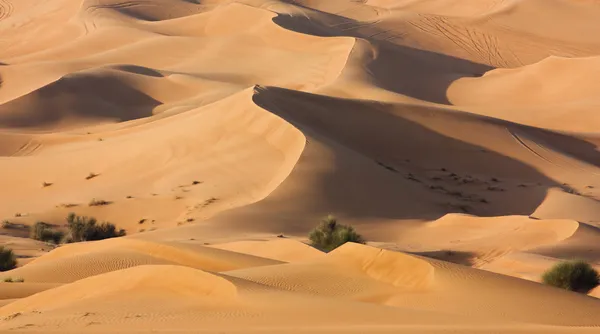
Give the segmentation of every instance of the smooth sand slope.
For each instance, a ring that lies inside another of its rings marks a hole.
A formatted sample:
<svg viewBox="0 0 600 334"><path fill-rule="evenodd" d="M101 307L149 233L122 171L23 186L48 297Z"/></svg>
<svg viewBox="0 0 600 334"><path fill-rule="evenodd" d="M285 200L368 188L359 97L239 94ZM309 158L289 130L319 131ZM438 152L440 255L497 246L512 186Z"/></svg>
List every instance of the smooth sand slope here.
<svg viewBox="0 0 600 334"><path fill-rule="evenodd" d="M147 0L0 0L0 221L9 221L0 230L0 244L16 251L19 267L0 274L0 278L24 279L24 283L0 283L0 331L54 333L214 332L227 333L591 333L598 332L600 304L598 288L586 296L539 285L541 273L562 259L581 258L600 268L600 165L598 125L600 50L600 3L590 0ZM69 212L109 221L127 231L127 237L58 246L29 239L28 227L41 220L63 230ZM347 244L327 254L307 245L307 233L328 213L355 227L369 241L367 245ZM104 200L108 205L89 206L91 199Z"/></svg>

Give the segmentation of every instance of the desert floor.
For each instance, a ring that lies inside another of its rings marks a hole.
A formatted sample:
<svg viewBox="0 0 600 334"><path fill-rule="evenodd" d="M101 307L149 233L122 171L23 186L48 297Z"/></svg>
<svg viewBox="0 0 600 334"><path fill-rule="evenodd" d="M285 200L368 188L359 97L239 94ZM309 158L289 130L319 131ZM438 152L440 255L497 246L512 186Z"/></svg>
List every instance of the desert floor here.
<svg viewBox="0 0 600 334"><path fill-rule="evenodd" d="M591 0L0 0L0 218L13 224L0 230L0 244L16 251L20 266L0 276L24 278L24 283L0 283L0 332L79 333L433 333L600 333L600 287L585 296L539 284L541 274L561 259L580 258L600 267L600 81L600 2ZM56 246L28 238L28 226L42 220L63 229L68 212L109 221L128 232L126 237ZM308 245L307 234L328 213L355 227L369 242L365 245L349 243L327 254ZM109 205L88 206L92 199L104 199Z"/></svg>

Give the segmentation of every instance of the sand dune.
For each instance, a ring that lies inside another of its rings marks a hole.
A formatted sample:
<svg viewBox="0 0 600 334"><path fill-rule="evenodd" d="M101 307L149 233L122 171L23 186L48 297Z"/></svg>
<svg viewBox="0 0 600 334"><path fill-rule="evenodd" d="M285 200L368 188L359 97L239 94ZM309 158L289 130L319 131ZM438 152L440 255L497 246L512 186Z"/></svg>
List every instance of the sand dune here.
<svg viewBox="0 0 600 334"><path fill-rule="evenodd" d="M298 262L310 260L318 258L325 254L316 249L304 244L298 242L294 240L284 239L278 239L276 240L246 241L231 242L211 245L211 247L246 254L272 259L285 262Z"/></svg>
<svg viewBox="0 0 600 334"><path fill-rule="evenodd" d="M281 262L243 254L227 252L212 248L175 243L165 243L159 244L135 240L126 240L114 239L103 242L67 245L54 250L34 260L26 266L9 271L10 275L23 278L28 282L39 282L60 283L71 282L87 277L141 265L164 265L168 264L186 266L204 270L220 271L244 268L248 266L260 266L276 264Z"/></svg>
<svg viewBox="0 0 600 334"><path fill-rule="evenodd" d="M75 333L189 332L386 333L597 333L598 287L585 296L538 284L544 271L561 260L581 257L599 269L600 179L596 109L600 103L596 79L600 62L600 5L594 0L142 0L0 0L0 222L0 244L14 250L19 267L0 274L23 282L0 282L0 331ZM29 226L43 220L64 231L69 212L109 221L128 231L126 237L58 246L29 239ZM368 245L347 244L327 254L309 245L306 234L328 213L353 226L368 240ZM101 206L88 205L92 199L107 201Z"/></svg>

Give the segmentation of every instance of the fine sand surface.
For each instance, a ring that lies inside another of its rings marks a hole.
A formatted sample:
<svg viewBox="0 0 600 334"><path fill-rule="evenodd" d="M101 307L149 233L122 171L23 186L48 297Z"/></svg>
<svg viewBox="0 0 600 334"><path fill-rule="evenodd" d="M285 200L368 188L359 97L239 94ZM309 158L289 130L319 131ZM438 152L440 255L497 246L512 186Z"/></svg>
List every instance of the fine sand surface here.
<svg viewBox="0 0 600 334"><path fill-rule="evenodd" d="M562 259L583 259L600 269L600 82L600 1L589 0L0 0L0 221L11 222L0 230L0 245L14 249L19 266L0 277L23 278L23 283L0 283L0 332L12 333L438 333L599 333L600 287L584 296L539 284L542 273ZM127 237L57 246L29 239L28 227L40 220L62 230L69 212L111 222L127 231ZM348 243L327 254L308 245L307 234L328 213L353 226L369 241L366 245ZM107 205L89 206L92 199L107 201Z"/></svg>

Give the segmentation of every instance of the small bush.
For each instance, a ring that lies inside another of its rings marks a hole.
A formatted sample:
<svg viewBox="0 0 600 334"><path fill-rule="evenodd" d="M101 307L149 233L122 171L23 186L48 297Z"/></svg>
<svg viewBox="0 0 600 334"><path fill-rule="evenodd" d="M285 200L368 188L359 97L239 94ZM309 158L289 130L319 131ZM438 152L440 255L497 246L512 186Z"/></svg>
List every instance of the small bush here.
<svg viewBox="0 0 600 334"><path fill-rule="evenodd" d="M60 243L60 242L63 237L64 233L60 231L56 231L52 229L50 225L44 222L37 222L30 228L30 237L33 239L42 241L47 242L52 242L56 244Z"/></svg>
<svg viewBox="0 0 600 334"><path fill-rule="evenodd" d="M7 229L13 228L15 225L9 221L7 220L3 221L2 220L1 226L2 228Z"/></svg>
<svg viewBox="0 0 600 334"><path fill-rule="evenodd" d="M312 230L309 235L309 239L314 247L318 248L325 251L330 251L342 245L347 242L365 243L364 239L356 232L353 227L340 224L337 223L337 219L331 215L323 219L319 226Z"/></svg>
<svg viewBox="0 0 600 334"><path fill-rule="evenodd" d="M89 206L102 206L111 204L111 202L99 199L92 199L89 204Z"/></svg>
<svg viewBox="0 0 600 334"><path fill-rule="evenodd" d="M17 264L16 257L16 256L12 250L13 249L5 248L4 246L0 246L0 272L5 271L7 271L15 268Z"/></svg>
<svg viewBox="0 0 600 334"><path fill-rule="evenodd" d="M600 278L597 271L589 264L583 261L565 261L557 264L543 274L542 279L543 283L556 287L585 294L600 284Z"/></svg>
<svg viewBox="0 0 600 334"><path fill-rule="evenodd" d="M7 277L3 279L3 282L8 283L20 283L24 282L24 279L22 278L17 278L13 279L12 277Z"/></svg>
<svg viewBox="0 0 600 334"><path fill-rule="evenodd" d="M98 223L96 219L92 217L85 217L77 216L71 212L67 218L69 233L65 241L68 242L77 242L99 240L116 237L120 237L126 234L124 229L117 230L114 224L108 223L109 222Z"/></svg>

